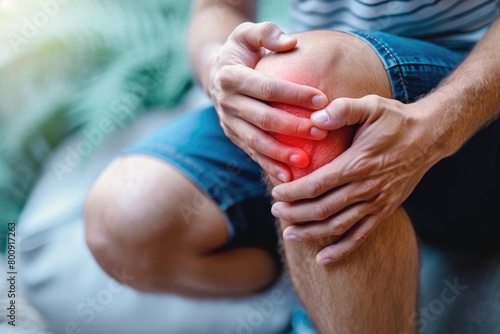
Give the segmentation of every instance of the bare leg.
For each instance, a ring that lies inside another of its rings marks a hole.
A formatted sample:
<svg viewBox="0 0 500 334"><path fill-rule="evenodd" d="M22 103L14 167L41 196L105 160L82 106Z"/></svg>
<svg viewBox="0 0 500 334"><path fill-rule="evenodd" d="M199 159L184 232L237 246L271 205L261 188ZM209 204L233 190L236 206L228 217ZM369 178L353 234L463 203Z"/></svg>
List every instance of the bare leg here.
<svg viewBox="0 0 500 334"><path fill-rule="evenodd" d="M319 332L327 334L340 333L414 333L411 318L416 308L417 279L418 275L417 248L412 226L403 209L399 209L391 218L379 225L362 246L345 259L337 263L322 267L316 263L315 256L319 250L335 241L334 238L300 243L286 243L284 247L290 272L299 295ZM282 229L287 226L287 222L281 222Z"/></svg>
<svg viewBox="0 0 500 334"><path fill-rule="evenodd" d="M148 156L130 155L116 160L107 168L96 182L89 194L85 214L87 243L100 265L111 275L118 279L117 273L123 269L137 278L126 283L139 290L168 292L201 297L238 296L261 290L273 282L277 274L275 263L270 255L263 250L255 248L244 248L221 252L213 252L227 242L228 233L223 214L212 200L207 198L181 173L164 162Z"/></svg>
<svg viewBox="0 0 500 334"><path fill-rule="evenodd" d="M323 334L344 333L374 333L387 334L411 333L415 331L411 323L411 317L416 308L417 279L418 273L417 248L414 231L404 210L400 208L386 221L380 224L365 243L343 261L325 266L318 265L315 260L316 253L325 246L335 242L335 237L305 242L284 242L284 250L287 263L297 290L317 329ZM312 85L324 91L331 100L337 97L359 97L370 94L376 94L390 98L390 88L385 72L379 59L369 46L355 37L336 32L315 31L298 35L299 42L298 49L290 53L273 55L265 58L259 63L258 69L270 75L278 76L298 83ZM280 224L280 232L290 224L282 220Z"/></svg>

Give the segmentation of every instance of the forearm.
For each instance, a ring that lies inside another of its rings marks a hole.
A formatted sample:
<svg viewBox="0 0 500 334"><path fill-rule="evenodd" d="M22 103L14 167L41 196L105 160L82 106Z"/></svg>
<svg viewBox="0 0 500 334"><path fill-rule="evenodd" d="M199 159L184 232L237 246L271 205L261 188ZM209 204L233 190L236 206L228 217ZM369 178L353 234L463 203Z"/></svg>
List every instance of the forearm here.
<svg viewBox="0 0 500 334"><path fill-rule="evenodd" d="M205 87L205 83L210 79L207 69L218 48L223 44L234 29L241 23L254 20L258 1L207 0L200 0L195 3L189 31L188 42L188 47L189 55L193 70L199 82Z"/></svg>
<svg viewBox="0 0 500 334"><path fill-rule="evenodd" d="M500 116L500 43L500 20L497 20L488 32L459 67L432 93L417 103L434 114L434 120L439 131L436 135L436 142L445 155L450 155L457 151L469 138L482 128Z"/></svg>

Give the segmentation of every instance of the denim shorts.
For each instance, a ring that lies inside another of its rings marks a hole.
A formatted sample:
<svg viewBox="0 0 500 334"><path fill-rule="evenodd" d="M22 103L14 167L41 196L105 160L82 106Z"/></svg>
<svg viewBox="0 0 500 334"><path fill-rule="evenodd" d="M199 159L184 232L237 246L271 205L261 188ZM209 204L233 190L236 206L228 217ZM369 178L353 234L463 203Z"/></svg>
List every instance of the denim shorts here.
<svg viewBox="0 0 500 334"><path fill-rule="evenodd" d="M270 212L271 201L263 182L261 168L225 136L213 107L204 110L186 113L135 145L126 150L126 154L137 153L155 156L173 165L190 179L204 193L215 200L226 215L230 238L226 247L260 247L275 253L277 241L274 219ZM424 177L404 205L421 240L443 247L474 250L499 248L498 237L500 230L500 120L477 133L458 153L439 162ZM427 42L379 32L350 32L368 43L378 54L385 67L391 84L393 98L406 103L413 102L436 87L443 78L458 65L465 55Z"/></svg>

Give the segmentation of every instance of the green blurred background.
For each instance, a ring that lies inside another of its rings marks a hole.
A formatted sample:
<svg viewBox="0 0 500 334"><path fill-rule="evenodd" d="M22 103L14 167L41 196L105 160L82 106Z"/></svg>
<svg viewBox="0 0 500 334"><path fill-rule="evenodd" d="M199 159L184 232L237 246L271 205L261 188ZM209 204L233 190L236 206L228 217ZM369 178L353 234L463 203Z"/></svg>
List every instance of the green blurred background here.
<svg viewBox="0 0 500 334"><path fill-rule="evenodd" d="M4 249L7 222L16 222L47 157L53 149L73 132L96 128L104 118L115 125L115 130L121 130L140 113L156 108L174 106L180 102L194 82L190 72L185 51L186 28L192 1L164 0L0 0L0 249ZM286 25L287 10L285 0L261 1L259 20L269 20ZM220 0L229 3L242 0ZM221 20L225 16L221 6Z"/></svg>

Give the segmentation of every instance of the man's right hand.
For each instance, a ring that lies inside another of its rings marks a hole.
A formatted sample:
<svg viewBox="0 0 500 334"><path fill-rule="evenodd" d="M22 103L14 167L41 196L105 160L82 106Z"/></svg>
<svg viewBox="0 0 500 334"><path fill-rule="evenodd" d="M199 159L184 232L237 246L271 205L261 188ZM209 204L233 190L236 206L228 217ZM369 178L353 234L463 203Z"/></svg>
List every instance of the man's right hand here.
<svg viewBox="0 0 500 334"><path fill-rule="evenodd" d="M269 132L310 139L323 139L328 132L316 128L309 119L301 118L278 109L271 108L266 102L279 102L316 110L324 107L328 104L327 96L315 88L296 84L283 80L269 77L254 70L257 63L268 51L277 52L285 52L294 49L297 43L296 39L283 33L275 24L267 23L242 23L234 30L225 43L216 50L209 64L210 77L203 85L213 101L226 136L250 156L272 177L284 183L291 180L291 173L285 163L305 168L309 163L309 157L303 150L278 142Z"/></svg>

